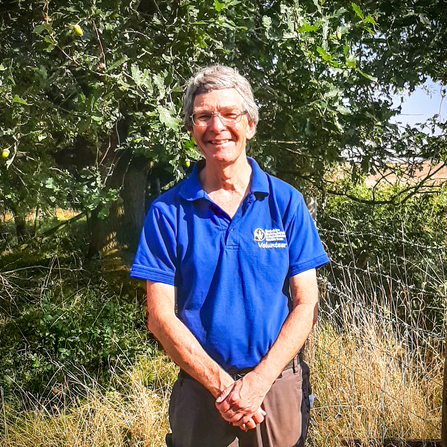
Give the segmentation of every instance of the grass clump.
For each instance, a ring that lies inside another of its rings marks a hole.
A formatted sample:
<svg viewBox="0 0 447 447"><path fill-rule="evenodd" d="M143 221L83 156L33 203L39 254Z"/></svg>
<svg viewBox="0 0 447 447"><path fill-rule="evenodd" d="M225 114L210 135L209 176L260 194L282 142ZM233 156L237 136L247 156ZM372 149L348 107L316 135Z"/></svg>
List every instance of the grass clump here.
<svg viewBox="0 0 447 447"><path fill-rule="evenodd" d="M420 314L402 292L407 286L403 281L400 287L390 284L394 278L382 276L381 280L389 283L378 283L375 277L345 268L344 275L335 277L330 274L321 279L326 295L322 300L320 323L315 329L308 343L308 353L314 391L316 398L312 414L310 437L312 446L338 446L350 440L382 442L386 437L401 440L416 439L439 439L441 422L445 331L442 315L423 326ZM382 292L394 289L395 296ZM437 308L438 313L445 314L445 309Z"/></svg>
<svg viewBox="0 0 447 447"><path fill-rule="evenodd" d="M79 389L84 389L83 393L79 393L75 402L65 407L58 406L52 407L47 404L40 408L37 404L33 410L25 411L17 411L9 406L3 406L4 420L3 433L0 434L0 444L5 447L66 446L110 447L133 446L158 447L164 444L164 437L168 430L167 409L170 391L177 372L177 367L163 355L157 355L153 357L142 357L129 372L119 369L112 375L118 389L108 390L98 384L94 386L82 387L83 384L91 382L91 378L79 376ZM120 366L126 369L126 364Z"/></svg>
<svg viewBox="0 0 447 447"><path fill-rule="evenodd" d="M313 388L316 398L312 414L312 422L310 436L313 446L340 446L347 440L376 440L380 442L383 438L412 439L439 439L440 435L443 360L440 356L434 356L428 364L419 362L393 334L381 331L380 326L373 321L365 321L361 328L362 333L359 339L358 328L348 327L341 331L326 321L317 328L311 340L310 359Z"/></svg>

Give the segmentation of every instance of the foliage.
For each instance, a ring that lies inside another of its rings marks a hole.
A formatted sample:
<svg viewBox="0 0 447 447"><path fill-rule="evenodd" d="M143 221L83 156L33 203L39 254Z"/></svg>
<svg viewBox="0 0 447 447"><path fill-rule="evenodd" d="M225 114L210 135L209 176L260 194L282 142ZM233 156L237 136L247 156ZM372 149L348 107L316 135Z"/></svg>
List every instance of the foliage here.
<svg viewBox="0 0 447 447"><path fill-rule="evenodd" d="M145 326L144 307L138 297L124 290L120 279L121 288L115 289L118 272L113 272L114 280L109 279L110 274L102 272L99 264L93 264L83 267L78 246L66 236L61 241L60 237L31 245L17 253L4 256L1 276L0 323L0 385L7 397L19 393L29 393L48 398L62 385L71 388L81 385L72 379L82 372L90 376L90 382L107 385L116 365L127 361L129 365L140 355L150 353L155 349Z"/></svg>
<svg viewBox="0 0 447 447"><path fill-rule="evenodd" d="M398 290L412 306L414 314L424 313L424 320L428 328L444 320L445 304L447 260L445 250L447 197L445 187L437 194L416 194L397 203L386 203L390 196L398 196L400 191L408 186L397 183L391 186L371 189L359 184L354 189L354 194L365 202L347 200L342 196L329 196L319 217L320 232L331 258L331 268L335 277L342 281L345 276L341 272L348 268L366 283L365 290L370 290L371 281L376 285L380 282L383 275L396 280L384 285L384 296L391 296ZM376 204L371 206L373 193ZM414 315L399 315L404 319Z"/></svg>
<svg viewBox="0 0 447 447"><path fill-rule="evenodd" d="M178 2L79 0L70 3L46 0L25 2L4 1L0 9L2 44L0 51L0 148L10 152L0 163L0 185L4 194L0 207L21 217L35 207L44 211L55 206L70 206L104 219L126 184L123 177L132 175L133 159L155 180L157 168L172 175L163 177L162 186L184 175L186 165L200 156L182 127L180 113L182 91L186 80L197 66L219 62L237 67L252 83L262 113L258 134L250 149L264 167L295 184L304 182L325 190L325 173L331 165L349 160L353 177L383 168L389 158L409 159L413 164L422 157L439 160L445 159L445 138L441 135L431 136L409 129L402 135L390 120L396 113L392 105L391 92L423 82L426 76L443 81L441 45L446 19L434 2L415 1L413 7L404 2L362 2L361 6L351 2L226 0L211 2L189 0ZM397 66L384 63L392 57ZM443 126L435 117L434 126ZM144 192L147 185L137 186Z"/></svg>

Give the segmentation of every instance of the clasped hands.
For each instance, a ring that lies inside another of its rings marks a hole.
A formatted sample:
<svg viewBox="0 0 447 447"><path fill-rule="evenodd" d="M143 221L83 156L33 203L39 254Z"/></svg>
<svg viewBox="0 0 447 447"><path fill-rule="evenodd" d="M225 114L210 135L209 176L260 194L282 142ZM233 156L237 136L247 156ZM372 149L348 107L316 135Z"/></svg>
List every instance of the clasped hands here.
<svg viewBox="0 0 447 447"><path fill-rule="evenodd" d="M243 430L253 429L264 420L266 413L261 407L263 401L271 386L267 381L254 371L251 371L228 387L217 397L215 404L223 419L237 427L239 427Z"/></svg>

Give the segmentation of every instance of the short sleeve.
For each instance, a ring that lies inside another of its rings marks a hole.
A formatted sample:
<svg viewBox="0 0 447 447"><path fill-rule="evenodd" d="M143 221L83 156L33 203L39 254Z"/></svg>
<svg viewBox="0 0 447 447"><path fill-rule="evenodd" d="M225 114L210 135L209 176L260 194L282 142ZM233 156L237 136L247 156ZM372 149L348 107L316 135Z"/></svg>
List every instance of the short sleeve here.
<svg viewBox="0 0 447 447"><path fill-rule="evenodd" d="M319 267L329 262L329 258L325 252L314 223L301 195L300 196L295 211L292 215L286 229L287 238L289 247L289 271L288 276L291 277L304 271Z"/></svg>
<svg viewBox="0 0 447 447"><path fill-rule="evenodd" d="M176 269L176 235L175 224L166 217L156 206L152 206L147 214L140 238L139 244L130 273L130 276L150 281L159 282L170 285L174 285L174 281Z"/></svg>

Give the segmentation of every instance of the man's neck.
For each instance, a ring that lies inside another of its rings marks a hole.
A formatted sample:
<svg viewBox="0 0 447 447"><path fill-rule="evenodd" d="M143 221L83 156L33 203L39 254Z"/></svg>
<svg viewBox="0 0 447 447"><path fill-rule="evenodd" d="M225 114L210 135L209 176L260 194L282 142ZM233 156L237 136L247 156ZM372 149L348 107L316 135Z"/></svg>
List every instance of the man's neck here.
<svg viewBox="0 0 447 447"><path fill-rule="evenodd" d="M205 166L200 173L200 181L203 188L207 193L210 193L221 190L229 192L245 192L251 181L251 177L252 169L250 164L245 155L239 158L235 163L228 164L207 162Z"/></svg>
<svg viewBox="0 0 447 447"><path fill-rule="evenodd" d="M249 194L251 183L252 167L245 156L236 163L225 166L220 164L216 165L207 163L200 173L200 180L203 188L207 193L211 200L227 213L232 219L243 200Z"/></svg>

